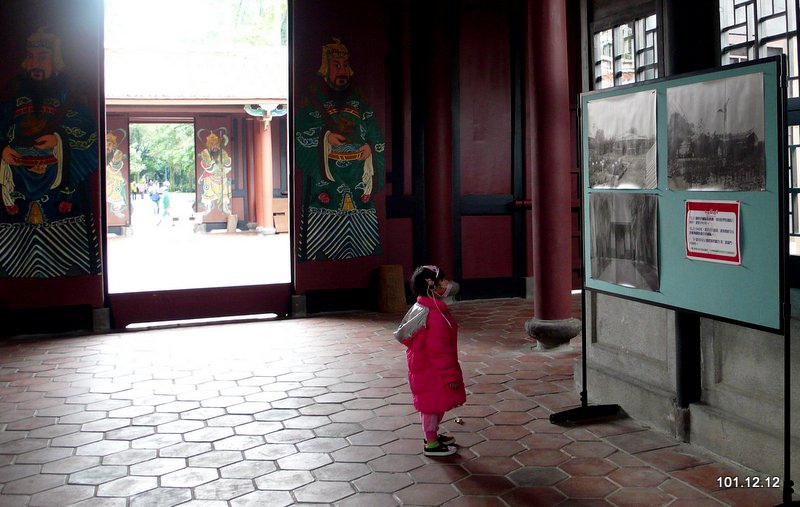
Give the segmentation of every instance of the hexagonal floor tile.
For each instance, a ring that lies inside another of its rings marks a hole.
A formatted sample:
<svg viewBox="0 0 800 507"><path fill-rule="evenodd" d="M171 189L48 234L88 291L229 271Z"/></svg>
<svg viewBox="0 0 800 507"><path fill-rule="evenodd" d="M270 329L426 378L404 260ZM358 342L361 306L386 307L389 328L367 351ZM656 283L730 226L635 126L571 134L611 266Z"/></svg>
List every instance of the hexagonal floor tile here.
<svg viewBox="0 0 800 507"><path fill-rule="evenodd" d="M69 475L68 484L91 485L97 485L117 479L128 475L128 471L127 467L119 465L104 465L83 470Z"/></svg>
<svg viewBox="0 0 800 507"><path fill-rule="evenodd" d="M202 484L210 482L219 478L217 470L212 468L186 468L168 474L161 477L160 482L162 487L185 487L189 488L198 486Z"/></svg>
<svg viewBox="0 0 800 507"><path fill-rule="evenodd" d="M281 490L290 491L307 484L313 482L314 478L312 474L306 470L278 470L259 477L255 480L255 484L258 489L265 490Z"/></svg>

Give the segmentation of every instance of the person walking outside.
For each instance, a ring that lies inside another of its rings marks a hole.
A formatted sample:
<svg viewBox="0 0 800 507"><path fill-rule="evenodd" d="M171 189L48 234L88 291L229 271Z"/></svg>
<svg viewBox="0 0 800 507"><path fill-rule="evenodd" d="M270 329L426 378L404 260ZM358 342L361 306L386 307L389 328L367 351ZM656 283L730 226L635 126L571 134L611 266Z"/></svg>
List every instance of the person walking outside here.
<svg viewBox="0 0 800 507"><path fill-rule="evenodd" d="M160 200L161 196L159 191L159 187L155 181L151 180L148 186L148 194L153 204L153 214L158 216L160 208Z"/></svg>
<svg viewBox="0 0 800 507"><path fill-rule="evenodd" d="M170 195L169 191L170 187L170 183L167 179L158 191L161 195L160 202L161 200L161 212L158 220L157 225L160 225L163 220L171 220L170 203Z"/></svg>

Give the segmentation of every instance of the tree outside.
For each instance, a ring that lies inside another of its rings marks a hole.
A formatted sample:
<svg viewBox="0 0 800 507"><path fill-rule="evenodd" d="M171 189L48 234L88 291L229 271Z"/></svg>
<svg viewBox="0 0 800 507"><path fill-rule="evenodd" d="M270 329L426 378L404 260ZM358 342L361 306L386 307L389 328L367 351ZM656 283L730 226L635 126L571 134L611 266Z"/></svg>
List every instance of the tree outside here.
<svg viewBox="0 0 800 507"><path fill-rule="evenodd" d="M130 128L130 167L131 179L140 182L156 181L160 183L169 180L172 192L189 192L194 193L196 184L194 152L194 124L131 123Z"/></svg>

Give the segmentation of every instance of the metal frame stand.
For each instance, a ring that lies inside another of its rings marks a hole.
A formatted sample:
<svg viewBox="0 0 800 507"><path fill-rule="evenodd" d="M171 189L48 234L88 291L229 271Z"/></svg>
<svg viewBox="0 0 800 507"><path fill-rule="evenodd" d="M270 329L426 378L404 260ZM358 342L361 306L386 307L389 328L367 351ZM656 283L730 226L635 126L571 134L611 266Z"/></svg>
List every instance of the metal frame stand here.
<svg viewBox="0 0 800 507"><path fill-rule="evenodd" d="M555 424L603 418L620 415L622 411L620 406L615 404L599 405L590 406L588 403L587 384L587 350L586 327L586 292L585 285L582 284L581 300L582 304L582 316L581 320L582 324L581 338L582 348L582 387L580 397L582 406L551 414L549 418L551 423ZM581 222L583 226L583 220Z"/></svg>

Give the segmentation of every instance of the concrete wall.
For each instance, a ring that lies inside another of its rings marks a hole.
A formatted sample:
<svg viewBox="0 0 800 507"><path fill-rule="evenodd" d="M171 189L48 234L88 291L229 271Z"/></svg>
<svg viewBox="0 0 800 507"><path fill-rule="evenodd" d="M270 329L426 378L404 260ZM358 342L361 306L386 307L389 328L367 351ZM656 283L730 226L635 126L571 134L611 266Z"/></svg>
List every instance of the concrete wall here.
<svg viewBox="0 0 800 507"><path fill-rule="evenodd" d="M589 403L617 403L631 416L651 424L655 428L674 435L675 429L674 401L675 397L675 361L674 340L670 338L674 335L674 313L668 310L590 291L586 296L587 367Z"/></svg>
<svg viewBox="0 0 800 507"><path fill-rule="evenodd" d="M675 330L674 311L588 291L586 319L588 396L590 404L616 403L632 417L668 434L763 474L783 476L784 414L784 336L701 318L701 402L690 405L688 412L676 409ZM800 476L800 319L792 318L791 339L792 457L791 469L796 485ZM581 366L578 362L575 369L578 382ZM793 293L793 301L800 298ZM792 313L800 315L799 308Z"/></svg>
<svg viewBox="0 0 800 507"><path fill-rule="evenodd" d="M783 476L784 430L784 336L749 329L704 318L701 323L702 357L702 402L691 406L690 442L765 474ZM800 320L793 318L791 325L791 349L790 394L792 402L792 457L791 470L796 484L800 475L800 389Z"/></svg>

